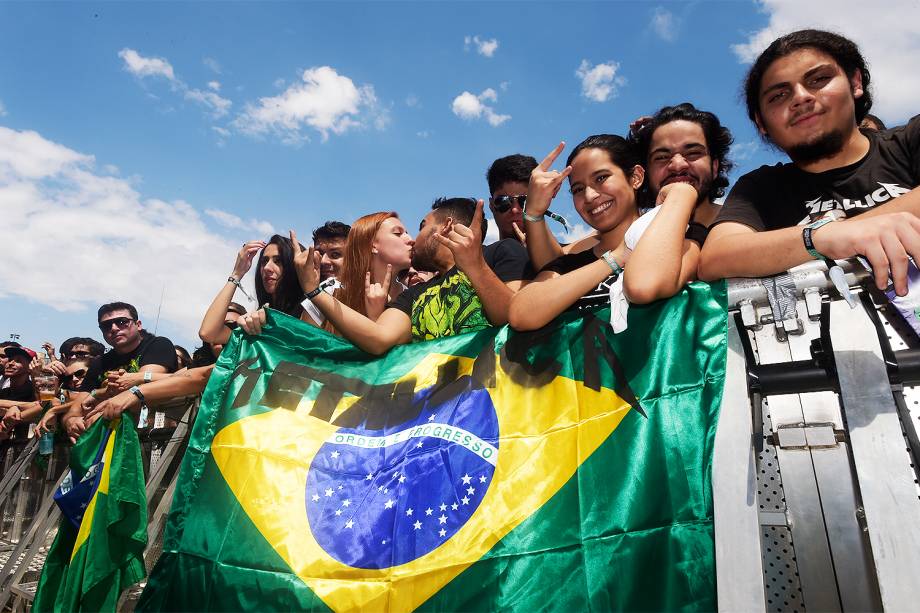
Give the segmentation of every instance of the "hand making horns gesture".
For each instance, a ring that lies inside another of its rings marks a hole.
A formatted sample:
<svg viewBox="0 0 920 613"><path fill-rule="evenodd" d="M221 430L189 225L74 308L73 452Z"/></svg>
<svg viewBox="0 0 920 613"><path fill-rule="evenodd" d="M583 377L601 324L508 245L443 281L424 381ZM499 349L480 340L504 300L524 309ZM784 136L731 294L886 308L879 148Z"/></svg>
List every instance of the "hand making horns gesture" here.
<svg viewBox="0 0 920 613"><path fill-rule="evenodd" d="M543 215L549 208L551 202L558 192L564 180L572 172L572 167L568 166L561 172L551 169L552 165L565 147L565 142L560 142L538 166L531 172L528 188L526 208L526 214L533 216Z"/></svg>
<svg viewBox="0 0 920 613"><path fill-rule="evenodd" d="M309 292L317 288L320 282L320 264L321 258L320 254L315 252L312 246L306 251L302 249L297 239L295 231L291 230L290 233L294 258L294 266L301 288L305 292Z"/></svg>
<svg viewBox="0 0 920 613"><path fill-rule="evenodd" d="M467 271L484 261L482 251L483 199L477 201L476 208L470 226L449 222L441 233L435 234L434 238L441 244L447 247L453 254L455 263L461 271Z"/></svg>
<svg viewBox="0 0 920 613"><path fill-rule="evenodd" d="M392 265L388 264L384 278L382 283L373 283L371 278L372 274L370 270L366 271L364 301L366 313L369 319L376 320L383 313L389 300L389 291L392 278Z"/></svg>

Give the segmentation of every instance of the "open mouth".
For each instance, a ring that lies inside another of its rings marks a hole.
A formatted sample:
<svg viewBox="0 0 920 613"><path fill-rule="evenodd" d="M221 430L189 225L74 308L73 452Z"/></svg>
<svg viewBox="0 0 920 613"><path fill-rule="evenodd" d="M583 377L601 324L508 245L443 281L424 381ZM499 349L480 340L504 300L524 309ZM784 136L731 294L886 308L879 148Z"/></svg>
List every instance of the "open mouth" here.
<svg viewBox="0 0 920 613"><path fill-rule="evenodd" d="M607 201L589 210L589 214L594 215L598 215L602 213L613 206L613 200Z"/></svg>
<svg viewBox="0 0 920 613"><path fill-rule="evenodd" d="M663 183L664 185L681 182L686 183L693 184L696 182L695 178L690 175L686 174L679 175L673 175L667 178Z"/></svg>

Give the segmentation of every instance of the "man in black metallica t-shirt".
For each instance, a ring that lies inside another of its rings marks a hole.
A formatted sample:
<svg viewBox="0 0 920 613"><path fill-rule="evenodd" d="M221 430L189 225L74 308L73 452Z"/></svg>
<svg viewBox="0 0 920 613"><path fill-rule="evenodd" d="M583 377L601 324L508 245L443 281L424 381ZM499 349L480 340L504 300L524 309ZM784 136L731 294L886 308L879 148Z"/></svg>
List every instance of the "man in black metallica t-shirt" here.
<svg viewBox="0 0 920 613"><path fill-rule="evenodd" d="M789 155L793 163L764 166L740 178L730 193L709 234L701 256L700 278L711 279L734 276L764 276L778 273L820 256L838 259L861 255L870 261L880 290L888 285L889 270L898 295L906 294L908 254L920 262L920 127L920 115L903 127L876 132L859 130L857 126L870 109L869 72L856 44L839 35L815 30L802 30L777 39L760 55L747 76L745 90L748 114L765 138Z"/></svg>
<svg viewBox="0 0 920 613"><path fill-rule="evenodd" d="M177 359L174 345L168 338L152 335L144 330L135 307L122 301L101 305L98 311L98 324L105 340L113 348L104 355L93 360L78 393L74 395L75 404L64 417L63 424L69 435L74 438L84 431L83 411L94 405L96 401L107 398L123 391L120 379L124 373L143 373L146 381L156 373L171 373L177 369Z"/></svg>

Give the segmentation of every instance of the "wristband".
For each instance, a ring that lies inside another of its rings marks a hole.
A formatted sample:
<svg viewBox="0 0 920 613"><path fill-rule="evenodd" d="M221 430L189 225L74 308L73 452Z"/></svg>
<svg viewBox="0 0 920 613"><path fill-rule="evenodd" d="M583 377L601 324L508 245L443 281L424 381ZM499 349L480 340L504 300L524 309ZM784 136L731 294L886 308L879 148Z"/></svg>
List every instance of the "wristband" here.
<svg viewBox="0 0 920 613"><path fill-rule="evenodd" d="M145 371L143 375L143 382L148 383L152 381L152 374L154 374L150 371Z"/></svg>
<svg viewBox="0 0 920 613"><path fill-rule="evenodd" d="M146 400L144 395L138 386L133 386L128 390L136 396L139 400L142 406L146 406Z"/></svg>
<svg viewBox="0 0 920 613"><path fill-rule="evenodd" d="M232 275L228 277L227 282L231 283L237 287L250 302L255 302L255 298L249 295L242 286L239 280Z"/></svg>
<svg viewBox="0 0 920 613"><path fill-rule="evenodd" d="M616 260L612 252L608 250L602 254L601 258L610 268L615 275L623 274L623 269Z"/></svg>
<svg viewBox="0 0 920 613"><path fill-rule="evenodd" d="M538 223L544 221L544 215L534 216L530 215L525 211L523 214L523 218L527 221Z"/></svg>
<svg viewBox="0 0 920 613"><path fill-rule="evenodd" d="M813 235L816 230L825 225L836 220L829 215L808 224L803 227L802 234L803 242L807 252L815 259L822 260L827 258L816 249L813 240Z"/></svg>
<svg viewBox="0 0 920 613"><path fill-rule="evenodd" d="M315 288L315 289L305 293L305 300L312 300L322 292L322 286L320 285Z"/></svg>

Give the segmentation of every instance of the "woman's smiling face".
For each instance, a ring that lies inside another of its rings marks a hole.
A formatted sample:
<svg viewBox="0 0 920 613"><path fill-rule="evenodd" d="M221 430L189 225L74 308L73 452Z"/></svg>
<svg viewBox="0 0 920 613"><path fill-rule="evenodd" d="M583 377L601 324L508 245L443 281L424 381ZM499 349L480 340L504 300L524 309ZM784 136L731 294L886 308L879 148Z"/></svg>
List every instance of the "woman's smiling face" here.
<svg viewBox="0 0 920 613"><path fill-rule="evenodd" d="M632 218L636 212L636 191L642 183L644 172L641 166L636 166L630 170L629 176L618 166L612 162L610 156L605 150L597 148L587 148L578 153L571 163L572 171L569 178L575 209L588 224L600 232L604 232L615 228L625 221Z"/></svg>

